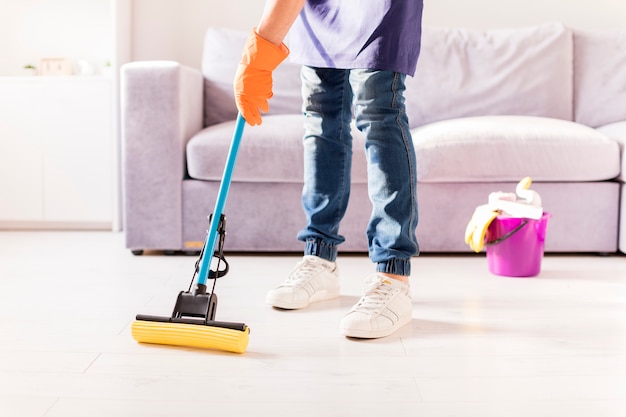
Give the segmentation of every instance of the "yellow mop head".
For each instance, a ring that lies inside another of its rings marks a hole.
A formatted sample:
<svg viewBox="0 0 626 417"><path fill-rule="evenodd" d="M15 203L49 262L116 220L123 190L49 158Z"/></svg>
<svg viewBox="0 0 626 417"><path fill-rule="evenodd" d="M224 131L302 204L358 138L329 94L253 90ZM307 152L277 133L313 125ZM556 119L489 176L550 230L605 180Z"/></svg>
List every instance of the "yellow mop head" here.
<svg viewBox="0 0 626 417"><path fill-rule="evenodd" d="M214 349L237 353L244 353L247 348L249 340L249 328L246 326L241 330L209 325L136 320L132 325L131 330L133 338L138 342L143 343L159 344L191 347L209 349Z"/></svg>

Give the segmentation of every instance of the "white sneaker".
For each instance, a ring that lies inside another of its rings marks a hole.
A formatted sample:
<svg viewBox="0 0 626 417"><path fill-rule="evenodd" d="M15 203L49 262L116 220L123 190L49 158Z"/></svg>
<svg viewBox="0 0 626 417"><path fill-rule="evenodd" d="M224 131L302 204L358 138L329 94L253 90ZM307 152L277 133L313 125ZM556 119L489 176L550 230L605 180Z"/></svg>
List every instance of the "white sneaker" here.
<svg viewBox="0 0 626 417"><path fill-rule="evenodd" d="M301 309L313 302L326 300L338 297L340 292L340 288L338 270L335 263L315 256L306 255L296 266L291 272L285 282L277 288L269 291L266 297L266 302L275 307L286 309Z"/></svg>
<svg viewBox="0 0 626 417"><path fill-rule="evenodd" d="M369 278L366 282L367 286L361 299L342 320L340 326L341 332L344 336L359 338L378 338L388 336L412 320L412 303L408 284L398 280L388 278L377 274Z"/></svg>

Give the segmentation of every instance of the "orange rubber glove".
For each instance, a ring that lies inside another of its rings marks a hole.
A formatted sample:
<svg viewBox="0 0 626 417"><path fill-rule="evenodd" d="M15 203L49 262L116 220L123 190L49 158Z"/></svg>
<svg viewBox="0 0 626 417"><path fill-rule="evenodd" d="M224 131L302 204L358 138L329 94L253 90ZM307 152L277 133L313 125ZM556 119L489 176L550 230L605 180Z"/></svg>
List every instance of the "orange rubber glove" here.
<svg viewBox="0 0 626 417"><path fill-rule="evenodd" d="M234 91L236 104L239 111L250 125L260 125L262 121L260 111L267 112L269 108L268 100L273 96L272 87L272 73L275 69L289 54L288 48L283 44L279 47L260 37L254 29L247 39L234 81Z"/></svg>

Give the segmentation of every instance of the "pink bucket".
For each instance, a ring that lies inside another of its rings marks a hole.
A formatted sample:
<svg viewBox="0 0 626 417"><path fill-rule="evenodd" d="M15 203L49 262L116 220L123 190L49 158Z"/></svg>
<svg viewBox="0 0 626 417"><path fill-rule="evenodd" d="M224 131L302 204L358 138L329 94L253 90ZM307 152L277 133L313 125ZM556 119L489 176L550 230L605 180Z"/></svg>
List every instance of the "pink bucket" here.
<svg viewBox="0 0 626 417"><path fill-rule="evenodd" d="M552 215L548 213L544 213L541 219L536 220L498 215L491 223L486 234L486 253L490 272L497 275L513 277L532 277L539 274L544 252L544 245L548 220Z"/></svg>

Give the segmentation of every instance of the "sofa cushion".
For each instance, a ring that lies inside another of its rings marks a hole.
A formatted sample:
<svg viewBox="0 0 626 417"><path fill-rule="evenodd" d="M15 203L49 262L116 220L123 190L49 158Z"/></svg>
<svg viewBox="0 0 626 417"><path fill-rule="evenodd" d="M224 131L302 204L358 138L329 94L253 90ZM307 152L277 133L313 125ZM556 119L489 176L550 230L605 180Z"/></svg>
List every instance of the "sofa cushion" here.
<svg viewBox="0 0 626 417"><path fill-rule="evenodd" d="M303 128L302 115L265 115L261 125L251 128L246 126L240 146L233 174L233 181L249 182L303 183L303 148L302 144ZM221 181L225 164L230 148L235 121L222 123L206 128L194 136L189 142L186 149L188 174L192 178L204 180ZM367 177L363 134L353 127L353 150L352 183L367 183Z"/></svg>
<svg viewBox="0 0 626 417"><path fill-rule="evenodd" d="M576 30L574 34L574 61L575 121L593 127L626 120L626 30Z"/></svg>
<svg viewBox="0 0 626 417"><path fill-rule="evenodd" d="M620 147L621 163L621 167L620 174L618 178L621 182L626 182L626 120L621 122L613 123L596 128L600 132L608 137L617 141Z"/></svg>
<svg viewBox="0 0 626 417"><path fill-rule="evenodd" d="M569 121L527 116L486 116L455 119L429 124L413 131L413 139L416 146L418 178L421 182L460 182L517 181L528 175L534 180L548 182L554 181L567 182L608 180L616 177L620 171L619 150L617 142L589 127Z"/></svg>
<svg viewBox="0 0 626 417"><path fill-rule="evenodd" d="M209 126L218 123L235 119L237 114L233 91L233 81L248 33L231 29L209 28L205 35L204 47L202 63L202 72L205 78L205 106L204 125ZM285 61L273 72L273 91L274 95L269 102L270 110L267 114L296 114L301 113L302 102L301 95L300 65Z"/></svg>
<svg viewBox="0 0 626 417"><path fill-rule="evenodd" d="M462 29L425 28L423 32L422 47L415 78L407 77L406 105L411 126L415 127L441 120L471 116L512 114L551 117L573 121L572 102L573 93L572 56L572 35L570 30L561 24L555 23L528 28L479 31Z"/></svg>
<svg viewBox="0 0 626 417"><path fill-rule="evenodd" d="M530 176L536 181L595 181L616 178L620 172L619 146L616 140L606 137L612 132L616 135L626 129L626 123L607 126L601 132L577 123L554 119L524 116L484 116L454 119L434 123L412 130L418 164L418 178L420 182L462 182L517 181L525 176ZM264 117L262 125L245 129L232 181L261 182L302 182L303 175L302 134L302 115L269 115ZM220 181L231 144L234 120L208 127L193 137L187 145L187 169L191 178L206 180ZM353 152L352 183L367 183L363 134L353 127Z"/></svg>

